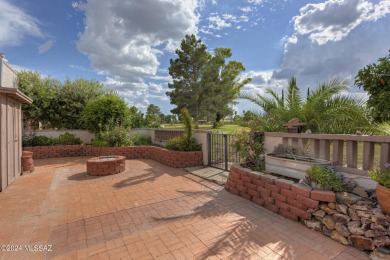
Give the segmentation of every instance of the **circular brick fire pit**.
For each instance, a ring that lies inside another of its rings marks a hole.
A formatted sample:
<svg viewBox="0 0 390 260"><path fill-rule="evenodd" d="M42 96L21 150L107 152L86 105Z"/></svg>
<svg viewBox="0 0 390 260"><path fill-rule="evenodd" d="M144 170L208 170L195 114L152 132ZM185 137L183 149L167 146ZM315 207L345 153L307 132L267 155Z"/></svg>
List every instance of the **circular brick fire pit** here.
<svg viewBox="0 0 390 260"><path fill-rule="evenodd" d="M99 157L95 157L87 160L86 164L87 166L87 172L89 175L98 176L111 175L119 173L124 171L125 169L125 157L121 156L101 156Z"/></svg>

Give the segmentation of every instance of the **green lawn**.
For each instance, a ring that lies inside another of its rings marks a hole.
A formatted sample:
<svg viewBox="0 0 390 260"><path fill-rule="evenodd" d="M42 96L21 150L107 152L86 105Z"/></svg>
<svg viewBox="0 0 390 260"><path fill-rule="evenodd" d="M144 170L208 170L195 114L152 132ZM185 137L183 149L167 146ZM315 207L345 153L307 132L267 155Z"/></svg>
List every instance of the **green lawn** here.
<svg viewBox="0 0 390 260"><path fill-rule="evenodd" d="M227 133L232 133L236 131L238 131L242 129L246 129L249 130L249 128L240 126L238 125L224 125L216 129L213 129L211 124L201 124L200 126L199 124L199 129L206 130L211 130L212 132ZM164 129L183 129L183 124L164 124Z"/></svg>

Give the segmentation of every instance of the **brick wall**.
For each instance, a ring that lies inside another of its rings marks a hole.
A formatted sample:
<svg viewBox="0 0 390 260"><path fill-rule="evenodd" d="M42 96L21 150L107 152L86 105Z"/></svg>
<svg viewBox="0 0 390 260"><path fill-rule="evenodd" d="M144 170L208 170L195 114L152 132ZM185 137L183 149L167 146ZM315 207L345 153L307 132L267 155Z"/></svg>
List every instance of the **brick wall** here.
<svg viewBox="0 0 390 260"><path fill-rule="evenodd" d="M334 192L328 191L313 190L305 185L295 183L291 181L273 176L265 173L253 172L250 170L242 167L238 164L231 165L231 167L228 179L225 185L225 189L232 193L245 198L259 205L264 207L273 212L295 221L302 219L307 220L312 218L311 209L318 209L320 202L336 202L336 197Z"/></svg>
<svg viewBox="0 0 390 260"><path fill-rule="evenodd" d="M162 148L154 146L142 146L120 147L99 147L88 145L63 145L61 146L47 146L25 147L22 149L25 151L33 151L33 159L39 159L63 157L86 156L93 156L116 155L123 156L127 159L153 159L165 165L176 168L182 168L186 167L199 166L203 165L203 151L189 152L184 152L172 151Z"/></svg>

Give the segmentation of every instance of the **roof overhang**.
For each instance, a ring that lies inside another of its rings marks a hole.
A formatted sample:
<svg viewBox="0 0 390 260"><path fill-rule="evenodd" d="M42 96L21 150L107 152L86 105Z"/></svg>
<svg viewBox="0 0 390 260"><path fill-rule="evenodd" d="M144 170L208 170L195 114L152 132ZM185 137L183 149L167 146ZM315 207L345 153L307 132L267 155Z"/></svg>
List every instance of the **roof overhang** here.
<svg viewBox="0 0 390 260"><path fill-rule="evenodd" d="M23 93L17 89L16 88L12 88L0 87L0 93L2 93L6 94L12 98L13 99L21 103L27 104L31 104L33 101L33 100Z"/></svg>

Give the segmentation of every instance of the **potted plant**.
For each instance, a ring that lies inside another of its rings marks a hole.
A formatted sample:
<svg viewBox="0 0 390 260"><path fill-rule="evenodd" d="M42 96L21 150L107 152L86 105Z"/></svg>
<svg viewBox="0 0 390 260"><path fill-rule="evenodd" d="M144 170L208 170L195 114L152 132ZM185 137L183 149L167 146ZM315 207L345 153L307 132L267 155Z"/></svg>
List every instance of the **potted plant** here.
<svg viewBox="0 0 390 260"><path fill-rule="evenodd" d="M345 186L342 181L340 177L336 174L333 168L326 166L315 165L305 171L307 175L306 180L311 187L315 189L331 190L337 192L342 192L346 190Z"/></svg>
<svg viewBox="0 0 390 260"><path fill-rule="evenodd" d="M390 163L386 164L385 165L385 169L376 169L370 170L368 171L368 175L374 180L378 182L377 186L376 187L376 193L378 201L383 211L388 215L390 215Z"/></svg>

